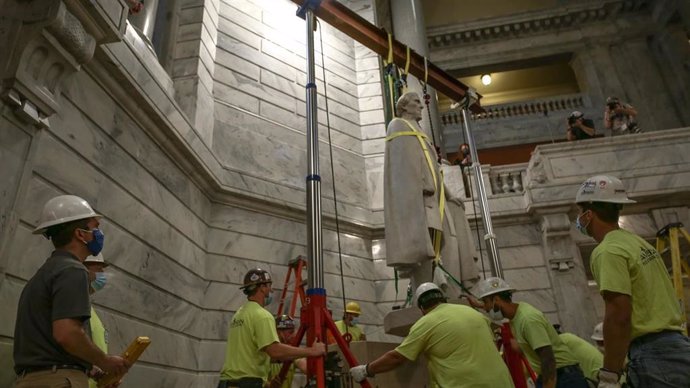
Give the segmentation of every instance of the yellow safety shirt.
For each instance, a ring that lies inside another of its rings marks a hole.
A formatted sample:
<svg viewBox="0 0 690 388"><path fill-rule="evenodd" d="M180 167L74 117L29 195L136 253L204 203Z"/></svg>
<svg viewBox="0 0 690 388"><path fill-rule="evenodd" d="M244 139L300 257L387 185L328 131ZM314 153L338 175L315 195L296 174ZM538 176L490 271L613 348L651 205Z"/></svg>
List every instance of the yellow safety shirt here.
<svg viewBox="0 0 690 388"><path fill-rule="evenodd" d="M270 357L262 349L274 343L279 341L275 325L274 317L265 309L254 301L247 301L235 314L229 325L225 362L221 372L221 380L236 380L246 377L260 378L267 381L270 370Z"/></svg>
<svg viewBox="0 0 690 388"><path fill-rule="evenodd" d="M428 367L433 386L447 388L509 388L514 386L507 368L500 356L494 342L488 319L482 314L467 306L442 303L418 320L411 328L409 334L395 350L407 359L414 361L423 352L428 361Z"/></svg>
<svg viewBox="0 0 690 388"><path fill-rule="evenodd" d="M347 326L343 320L338 320L335 324L341 334L349 333L352 337L352 341L359 341L363 340L362 335L362 331L360 327L356 326Z"/></svg>
<svg viewBox="0 0 690 388"><path fill-rule="evenodd" d="M593 251L591 255L591 269L600 291L609 291L632 296L631 340L645 334L659 332L665 330L674 330L681 331L681 315L678 302L666 268L661 257L656 249L639 236L622 229L618 229L607 233L603 240Z"/></svg>
<svg viewBox="0 0 690 388"><path fill-rule="evenodd" d="M108 354L108 343L107 332L102 322L93 307L91 307L91 314L89 322L91 333L91 338L94 344L101 350L105 353ZM89 388L97 388L97 383L94 379L89 379Z"/></svg>
<svg viewBox="0 0 690 388"><path fill-rule="evenodd" d="M558 336L566 344L575 358L578 362L582 370L585 377L594 381L598 381L598 372L603 366L603 355L594 345L572 333L563 333Z"/></svg>
<svg viewBox="0 0 690 388"><path fill-rule="evenodd" d="M535 373L541 375L541 360L535 350L546 346L551 346L554 354L557 368L578 364L578 362L573 355L570 350L560 338L556 331L546 318L543 313L527 303L523 302L519 302L515 316L511 320L511 327L514 335L521 349L526 356Z"/></svg>
<svg viewBox="0 0 690 388"><path fill-rule="evenodd" d="M280 388L291 388L293 379L295 374L295 366L294 361L290 366L283 382ZM269 375L269 381L270 381L279 374L283 364L282 362L271 362L271 371Z"/></svg>

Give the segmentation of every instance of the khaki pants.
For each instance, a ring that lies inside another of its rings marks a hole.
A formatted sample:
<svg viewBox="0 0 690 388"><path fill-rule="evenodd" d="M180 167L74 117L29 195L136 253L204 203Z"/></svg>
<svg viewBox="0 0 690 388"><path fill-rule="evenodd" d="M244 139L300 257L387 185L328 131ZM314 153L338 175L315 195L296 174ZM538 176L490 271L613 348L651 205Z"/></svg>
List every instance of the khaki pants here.
<svg viewBox="0 0 690 388"><path fill-rule="evenodd" d="M88 388L88 380L86 374L82 371L70 369L58 369L54 371L50 370L29 373L17 378L15 388Z"/></svg>

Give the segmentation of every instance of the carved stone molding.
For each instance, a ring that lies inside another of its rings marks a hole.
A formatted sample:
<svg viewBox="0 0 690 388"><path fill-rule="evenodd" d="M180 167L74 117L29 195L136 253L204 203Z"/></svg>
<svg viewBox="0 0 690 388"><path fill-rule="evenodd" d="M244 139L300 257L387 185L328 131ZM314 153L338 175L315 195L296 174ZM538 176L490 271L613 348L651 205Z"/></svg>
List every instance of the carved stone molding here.
<svg viewBox="0 0 690 388"><path fill-rule="evenodd" d="M564 7L554 10L537 11L509 17L495 18L483 21L458 25L450 25L427 29L428 43L431 48L439 48L514 37L553 32L585 24L613 20L618 14L639 12L650 7L650 0L610 0L606 1L586 2L570 7Z"/></svg>
<svg viewBox="0 0 690 388"><path fill-rule="evenodd" d="M98 43L115 41L120 38L126 15L124 4L119 1L74 1L32 0L34 1L13 1L0 12L0 52L6 55L0 56L0 77L2 81L0 88L0 95L9 105L14 107L18 116L24 121L39 127L49 126L48 118L59 109L59 98L62 86L66 80L92 58Z"/></svg>

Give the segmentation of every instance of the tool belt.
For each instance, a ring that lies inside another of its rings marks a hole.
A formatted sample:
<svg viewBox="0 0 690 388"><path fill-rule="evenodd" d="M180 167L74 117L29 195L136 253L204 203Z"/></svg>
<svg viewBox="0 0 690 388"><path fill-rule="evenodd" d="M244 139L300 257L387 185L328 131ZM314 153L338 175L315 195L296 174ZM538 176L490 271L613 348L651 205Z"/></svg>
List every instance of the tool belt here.
<svg viewBox="0 0 690 388"><path fill-rule="evenodd" d="M263 388L263 381L261 378L248 377L235 380L221 380L219 383L217 388L232 388L230 387L237 388Z"/></svg>

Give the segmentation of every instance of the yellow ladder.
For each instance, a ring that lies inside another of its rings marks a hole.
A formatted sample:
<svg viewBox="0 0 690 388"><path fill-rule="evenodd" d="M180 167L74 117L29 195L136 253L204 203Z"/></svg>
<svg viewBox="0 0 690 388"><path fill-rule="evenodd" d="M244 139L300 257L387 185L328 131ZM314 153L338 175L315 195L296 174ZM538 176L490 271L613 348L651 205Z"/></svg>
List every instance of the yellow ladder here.
<svg viewBox="0 0 690 388"><path fill-rule="evenodd" d="M682 235L690 245L690 234L683 228L683 223L678 222L668 224L657 232L656 247L658 252L662 255L670 248L672 268L672 281L681 310L683 322L683 330L687 336L687 318L682 274L683 270L690 279L690 266L686 260L681 257L679 237Z"/></svg>

